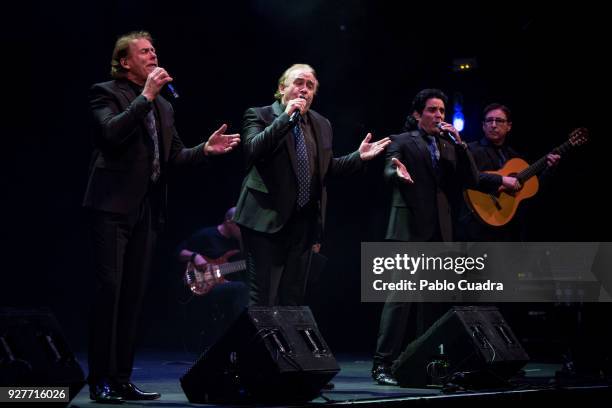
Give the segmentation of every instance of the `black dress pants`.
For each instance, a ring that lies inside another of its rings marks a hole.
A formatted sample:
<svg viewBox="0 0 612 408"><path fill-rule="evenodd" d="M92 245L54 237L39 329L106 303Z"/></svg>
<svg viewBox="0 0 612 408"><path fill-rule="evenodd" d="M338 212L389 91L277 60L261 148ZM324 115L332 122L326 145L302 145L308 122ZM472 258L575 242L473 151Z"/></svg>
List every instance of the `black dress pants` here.
<svg viewBox="0 0 612 408"><path fill-rule="evenodd" d="M316 228L317 213L314 206L296 210L281 230L275 233L264 233L240 226L247 260L247 282L249 287L250 305L265 306L292 306L303 305L308 274L308 265Z"/></svg>
<svg viewBox="0 0 612 408"><path fill-rule="evenodd" d="M428 303L394 302L395 297L392 292L384 305L381 315L375 353L372 364L390 366L403 350L409 340L414 340L425 332L449 307L444 304ZM441 229L439 222L428 242L443 242Z"/></svg>
<svg viewBox="0 0 612 408"><path fill-rule="evenodd" d="M139 209L130 214L124 215L95 210L90 210L90 225L95 267L95 290L90 315L89 360L89 372L88 383L94 384L103 380L122 382L128 382L131 376L134 357L136 336L141 308L149 275L153 251L158 232L152 228L152 214L150 202L146 197Z"/></svg>

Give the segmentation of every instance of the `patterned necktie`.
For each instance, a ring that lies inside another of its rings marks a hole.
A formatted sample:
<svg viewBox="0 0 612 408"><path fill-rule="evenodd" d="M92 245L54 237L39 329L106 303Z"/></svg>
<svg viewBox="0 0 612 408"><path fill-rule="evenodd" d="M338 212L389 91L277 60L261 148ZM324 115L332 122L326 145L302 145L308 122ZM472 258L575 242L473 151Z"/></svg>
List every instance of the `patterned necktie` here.
<svg viewBox="0 0 612 408"><path fill-rule="evenodd" d="M434 136L428 135L427 138L428 142L428 146L430 153L431 158L434 169L436 169L438 165L438 162L440 157L440 153L437 146Z"/></svg>
<svg viewBox="0 0 612 408"><path fill-rule="evenodd" d="M153 111L152 109L148 114L146 118L146 125L150 136L153 142L154 148L154 156L152 165L152 169L151 180L155 183L159 178L161 172L160 165L159 145L158 138L156 123Z"/></svg>
<svg viewBox="0 0 612 408"><path fill-rule="evenodd" d="M293 127L292 131L294 136L297 164L298 191L297 198L298 208L301 208L308 203L310 196L310 189L311 177L309 169L308 156L303 132L299 123Z"/></svg>

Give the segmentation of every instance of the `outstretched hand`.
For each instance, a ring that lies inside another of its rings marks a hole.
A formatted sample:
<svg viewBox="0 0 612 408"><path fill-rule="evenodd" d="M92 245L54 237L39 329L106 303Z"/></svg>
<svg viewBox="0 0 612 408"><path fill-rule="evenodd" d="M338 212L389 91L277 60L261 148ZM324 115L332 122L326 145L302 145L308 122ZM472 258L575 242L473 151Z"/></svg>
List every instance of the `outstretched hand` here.
<svg viewBox="0 0 612 408"><path fill-rule="evenodd" d="M365 138L362 142L359 148L360 158L365 161L370 160L374 158L384 151L387 146L391 143L391 140L387 137L378 141L371 143L370 142L372 135L371 133L368 133Z"/></svg>
<svg viewBox="0 0 612 408"><path fill-rule="evenodd" d="M400 162L397 158L391 158L392 162L396 167L396 173L399 178L404 182L408 184L414 184L414 182L410 174L407 170L404 164Z"/></svg>
<svg viewBox="0 0 612 408"><path fill-rule="evenodd" d="M213 133L205 144L204 147L204 153L207 155L217 155L224 154L230 152L233 148L239 144L240 140L240 134L223 134L227 129L227 125L223 124L220 128Z"/></svg>

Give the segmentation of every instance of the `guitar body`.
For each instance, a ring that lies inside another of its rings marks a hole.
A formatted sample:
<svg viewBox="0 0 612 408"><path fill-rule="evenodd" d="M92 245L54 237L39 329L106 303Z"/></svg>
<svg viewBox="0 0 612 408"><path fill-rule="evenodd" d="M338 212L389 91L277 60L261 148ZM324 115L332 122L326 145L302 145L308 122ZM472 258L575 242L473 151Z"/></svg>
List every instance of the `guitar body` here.
<svg viewBox="0 0 612 408"><path fill-rule="evenodd" d="M197 295L203 296L210 292L215 286L227 282L223 275L227 273L237 272L245 268L240 266L229 272L223 272L222 269L224 266L236 264L244 264L244 261L229 263L227 260L241 251L235 249L227 252L219 258L213 259L204 256L207 262L204 269L200 270L191 262L187 263L184 279L191 292Z"/></svg>
<svg viewBox="0 0 612 408"><path fill-rule="evenodd" d="M505 225L513 218L521 201L535 195L540 187L536 175L547 167L547 157L544 156L531 165L519 158L509 159L500 170L485 172L505 176L513 176L522 182L522 188L518 191L510 194L506 192L485 193L475 190L467 189L464 194L467 204L481 221L491 226L498 227ZM588 128L577 128L571 132L567 141L554 149L551 153L563 154L573 147L582 145L588 141Z"/></svg>
<svg viewBox="0 0 612 408"><path fill-rule="evenodd" d="M468 189L465 193L467 203L480 220L489 225L498 227L507 224L514 216L521 201L535 195L539 188L539 183L537 177L533 176L524 182L522 188L515 193L511 194L505 192L497 193L485 193L475 190ZM523 160L518 158L514 158L507 161L503 167L497 171L489 171L485 173L496 174L502 176L514 176L529 167L529 164Z"/></svg>

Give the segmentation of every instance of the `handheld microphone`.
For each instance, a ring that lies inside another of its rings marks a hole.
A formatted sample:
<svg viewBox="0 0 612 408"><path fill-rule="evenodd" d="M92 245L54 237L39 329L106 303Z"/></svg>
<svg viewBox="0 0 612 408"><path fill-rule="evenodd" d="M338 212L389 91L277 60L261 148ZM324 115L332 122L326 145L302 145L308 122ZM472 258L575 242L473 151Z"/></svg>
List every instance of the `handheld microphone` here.
<svg viewBox="0 0 612 408"><path fill-rule="evenodd" d="M301 114L299 109L296 109L291 115L289 121L292 123L297 123L301 118Z"/></svg>
<svg viewBox="0 0 612 408"><path fill-rule="evenodd" d="M173 85L169 83L168 82L167 87L168 89L174 98L177 99L179 98L179 95L176 91Z"/></svg>
<svg viewBox="0 0 612 408"><path fill-rule="evenodd" d="M442 129L442 123L437 123L436 126L440 131L440 136L441 136L451 141L452 141L452 143L457 145L459 144L454 136L450 132L443 130Z"/></svg>
<svg viewBox="0 0 612 408"><path fill-rule="evenodd" d="M298 123L301 118L301 114L299 109L296 109L290 116L290 117L289 121L292 123ZM299 98L304 99L306 99L306 97L302 95L300 95Z"/></svg>

